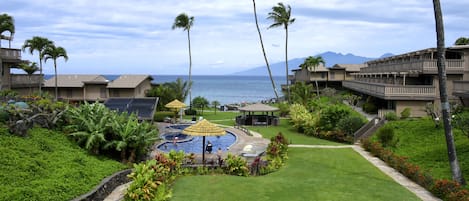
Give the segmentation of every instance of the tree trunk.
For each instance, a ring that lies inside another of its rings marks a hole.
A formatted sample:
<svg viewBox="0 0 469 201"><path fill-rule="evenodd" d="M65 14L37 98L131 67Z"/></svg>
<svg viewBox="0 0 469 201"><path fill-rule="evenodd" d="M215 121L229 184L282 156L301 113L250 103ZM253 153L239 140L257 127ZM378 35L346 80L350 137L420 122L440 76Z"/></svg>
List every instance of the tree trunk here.
<svg viewBox="0 0 469 201"><path fill-rule="evenodd" d="M439 0L433 0L435 19L436 24L437 42L437 63L439 79L439 85L441 104L443 121L449 161L451 169L453 180L454 180L462 185L465 185L465 181L461 172L457 157L453 134L451 125L450 116L450 108L448 100L447 90L446 81L447 83L445 64L445 52L444 33L444 29L442 13Z"/></svg>
<svg viewBox="0 0 469 201"><path fill-rule="evenodd" d="M127 162L126 153L127 150L125 148L121 150L121 157L122 163L126 164L125 163Z"/></svg>
<svg viewBox="0 0 469 201"><path fill-rule="evenodd" d="M42 80L43 76L42 61L41 52L39 52L39 58L40 66L39 71L40 69L40 76L39 87L38 91L39 89L39 94L42 98L42 84L43 78Z"/></svg>
<svg viewBox="0 0 469 201"><path fill-rule="evenodd" d="M287 91L288 99L288 103L291 103L290 86L289 87L288 75L289 71L288 62L288 27L285 27L286 34L285 47L285 60L286 76L286 81Z"/></svg>
<svg viewBox="0 0 469 201"><path fill-rule="evenodd" d="M253 0L254 13L255 21L257 29L259 36L261 46L264 58L268 71L271 82L275 95L275 96L278 101L278 95L274 80L273 79L270 67L265 51L263 43L262 37L258 23L257 14L256 9L255 0Z"/></svg>
<svg viewBox="0 0 469 201"><path fill-rule="evenodd" d="M131 151L129 157L128 162L131 163L135 162L136 154L136 149L131 149Z"/></svg>
<svg viewBox="0 0 469 201"><path fill-rule="evenodd" d="M318 81L317 83L317 78L315 79L316 91L318 98L320 97L319 90ZM316 77L316 67L314 67L314 74Z"/></svg>
<svg viewBox="0 0 469 201"><path fill-rule="evenodd" d="M59 100L58 99L58 86L57 82L58 84L57 69L56 65L56 61L54 58L54 64L55 80L55 101Z"/></svg>
<svg viewBox="0 0 469 201"><path fill-rule="evenodd" d="M191 70L192 66L191 51L190 33L190 29L187 30L188 41L189 57L189 83L193 82L191 80ZM191 90L192 86L190 83L189 88L189 92L190 104L190 108L192 111L192 97Z"/></svg>
<svg viewBox="0 0 469 201"><path fill-rule="evenodd" d="M29 96L32 96L32 84L31 75L28 75L29 83Z"/></svg>

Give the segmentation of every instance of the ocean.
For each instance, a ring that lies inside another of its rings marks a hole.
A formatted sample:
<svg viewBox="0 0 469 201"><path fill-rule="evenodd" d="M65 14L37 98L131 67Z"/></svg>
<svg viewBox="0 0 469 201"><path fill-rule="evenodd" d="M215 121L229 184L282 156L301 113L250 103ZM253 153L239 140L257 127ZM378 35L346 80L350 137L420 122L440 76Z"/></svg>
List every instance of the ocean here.
<svg viewBox="0 0 469 201"><path fill-rule="evenodd" d="M219 101L222 105L227 104L256 102L264 100L268 100L275 97L272 87L270 79L268 76L239 76L217 75L212 75L208 76L202 75L193 75L192 78L193 83L192 90L192 98L199 96L206 98L210 102L215 101ZM181 78L188 81L188 75L151 75L154 78L153 83L163 83L176 81L177 78ZM285 84L285 76L275 76L274 79L279 97L283 96L281 89L281 84ZM117 75L103 75L109 80L114 80L119 76ZM45 80L54 76L52 75L45 75ZM189 97L185 101L188 105L189 101Z"/></svg>
<svg viewBox="0 0 469 201"><path fill-rule="evenodd" d="M256 102L275 98L275 96L269 76L229 76L223 75L211 76L193 75L192 78L193 83L192 90L192 98L199 96L206 98L210 102L215 101L219 101L222 105L227 104ZM153 83L162 83L175 81L178 77L188 81L188 75L154 75ZM281 84L285 84L285 77L274 77L274 80L279 96L284 96L281 92ZM189 98L187 98L186 103L189 103Z"/></svg>

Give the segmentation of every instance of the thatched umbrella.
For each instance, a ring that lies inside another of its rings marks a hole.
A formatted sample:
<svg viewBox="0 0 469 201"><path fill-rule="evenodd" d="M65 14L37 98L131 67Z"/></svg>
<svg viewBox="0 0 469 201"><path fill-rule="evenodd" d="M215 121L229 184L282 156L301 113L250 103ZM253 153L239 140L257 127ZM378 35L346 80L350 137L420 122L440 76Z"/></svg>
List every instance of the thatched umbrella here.
<svg viewBox="0 0 469 201"><path fill-rule="evenodd" d="M183 134L195 136L203 136L202 153L202 157L203 165L205 165L205 136L218 136L225 135L226 131L222 128L221 128L214 124L204 119L197 123L188 127L182 131Z"/></svg>
<svg viewBox="0 0 469 201"><path fill-rule="evenodd" d="M182 112L180 110L183 108L188 107L185 104L176 99L174 100L169 103L165 105L166 108L175 109L175 110L180 112L181 114L180 120L181 118L182 120Z"/></svg>

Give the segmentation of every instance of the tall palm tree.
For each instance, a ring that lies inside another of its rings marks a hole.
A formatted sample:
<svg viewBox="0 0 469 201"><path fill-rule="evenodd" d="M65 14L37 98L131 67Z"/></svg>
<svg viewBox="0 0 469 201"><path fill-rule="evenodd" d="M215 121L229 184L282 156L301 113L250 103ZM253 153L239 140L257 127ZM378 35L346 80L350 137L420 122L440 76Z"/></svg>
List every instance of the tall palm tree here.
<svg viewBox="0 0 469 201"><path fill-rule="evenodd" d="M1 46L1 40L4 39L9 41L9 48L11 48L11 41L15 32L14 18L5 13L0 15L0 48ZM2 34L7 31L10 33L10 36L8 37Z"/></svg>
<svg viewBox="0 0 469 201"><path fill-rule="evenodd" d="M44 56L43 53L46 48L47 47L53 45L53 42L46 38L37 36L35 36L31 39L29 39L25 41L22 47L23 53L28 47L30 54L33 54L33 51L38 51L39 57L39 70L41 77L43 73L42 62L44 60ZM39 94L42 94L42 83L43 85L42 78L41 79L39 83Z"/></svg>
<svg viewBox="0 0 469 201"><path fill-rule="evenodd" d="M271 28L282 26L284 27L286 35L285 40L285 55L286 77L286 81L288 97L289 102L291 102L290 97L290 90L288 78L289 67L288 66L288 26L293 23L294 23L295 19L296 18L291 18L291 9L290 5L285 6L284 4L280 2L277 6L272 7L272 12L268 13L268 19L269 19L273 20L273 24L272 24L268 27Z"/></svg>
<svg viewBox="0 0 469 201"><path fill-rule="evenodd" d="M192 61L191 56L191 50L190 33L190 29L192 28L194 20L194 18L193 16L189 17L186 13L181 13L176 17L172 27L173 30L177 28L181 28L185 31L187 31L188 44L189 54L189 83L192 83L191 76ZM189 91L190 107L192 107L192 101L191 90L191 86L189 86Z"/></svg>
<svg viewBox="0 0 469 201"><path fill-rule="evenodd" d="M20 63L19 66L20 68L28 74L29 83L30 87L29 85L30 96L32 93L32 86L31 88L32 83L31 78L32 74L33 74L38 71L37 63L36 62L32 62L31 64L24 63Z"/></svg>
<svg viewBox="0 0 469 201"><path fill-rule="evenodd" d="M310 56L305 59L304 63L299 66L303 69L307 69L308 73L312 71L314 71L315 74L316 72L316 68L321 64L325 65L325 63L324 59L320 56L315 56L317 57L311 56ZM315 79L316 91L318 98L319 96L319 89L317 79Z"/></svg>
<svg viewBox="0 0 469 201"><path fill-rule="evenodd" d="M278 101L278 95L274 80L272 75L271 70L266 54L264 46L262 37L258 23L256 7L255 0L253 0L253 4L254 14L256 26L259 36L261 46L264 58L264 59L266 63L267 68L271 82L275 95L275 96Z"/></svg>
<svg viewBox="0 0 469 201"><path fill-rule="evenodd" d="M454 45L468 45L469 43L469 38L462 37L458 38L455 42Z"/></svg>
<svg viewBox="0 0 469 201"><path fill-rule="evenodd" d="M57 47L54 45L50 45L45 49L42 56L44 57L44 61L45 63L48 59L52 59L54 62L55 83L55 101L57 101L58 97L58 92L57 79L58 81L57 74L57 66L56 62L58 58L63 57L67 62L68 58L68 57L65 49L61 47Z"/></svg>
<svg viewBox="0 0 469 201"><path fill-rule="evenodd" d="M433 0L434 12L436 25L437 41L437 63L439 82L439 86L441 103L443 122L444 124L445 136L447 147L447 151L451 170L453 179L460 184L465 185L465 181L460 168L457 156L451 124L450 117L450 105L448 101L447 89L446 82L447 82L445 64L445 52L444 33L444 29L442 13L440 4L440 0Z"/></svg>

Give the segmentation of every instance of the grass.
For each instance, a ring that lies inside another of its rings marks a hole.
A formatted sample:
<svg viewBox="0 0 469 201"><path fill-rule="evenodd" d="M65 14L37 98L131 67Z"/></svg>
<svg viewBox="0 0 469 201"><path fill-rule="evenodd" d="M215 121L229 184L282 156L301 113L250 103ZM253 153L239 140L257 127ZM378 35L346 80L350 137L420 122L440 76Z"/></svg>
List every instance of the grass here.
<svg viewBox="0 0 469 201"><path fill-rule="evenodd" d="M69 140L63 134L44 129L36 128L30 130L28 138L19 137L8 134L5 127L0 126L0 196L0 200L69 200L74 198L91 190L95 186L100 183L102 179L118 171L127 167L118 162L108 159L88 155L88 153Z"/></svg>
<svg viewBox="0 0 469 201"><path fill-rule="evenodd" d="M222 175L192 176L182 177L175 181L172 201L187 200L222 200L226 201L251 200L287 200L291 201L300 200L403 200L419 200L416 196L395 182L364 159L357 153L350 149L322 149L290 148L288 164L276 172L268 175L257 177L242 177Z"/></svg>
<svg viewBox="0 0 469 201"><path fill-rule="evenodd" d="M433 177L442 179L444 178L451 179L451 173L448 158L443 126L436 128L432 120L428 118L423 118L421 119L416 119L393 121L386 125L395 128L395 133L399 140L399 141L396 147L392 149L397 155L408 157L408 160L413 163L430 172ZM459 130L453 128L453 130L458 158L462 172L465 177L469 176L469 141L468 137L463 135Z"/></svg>

